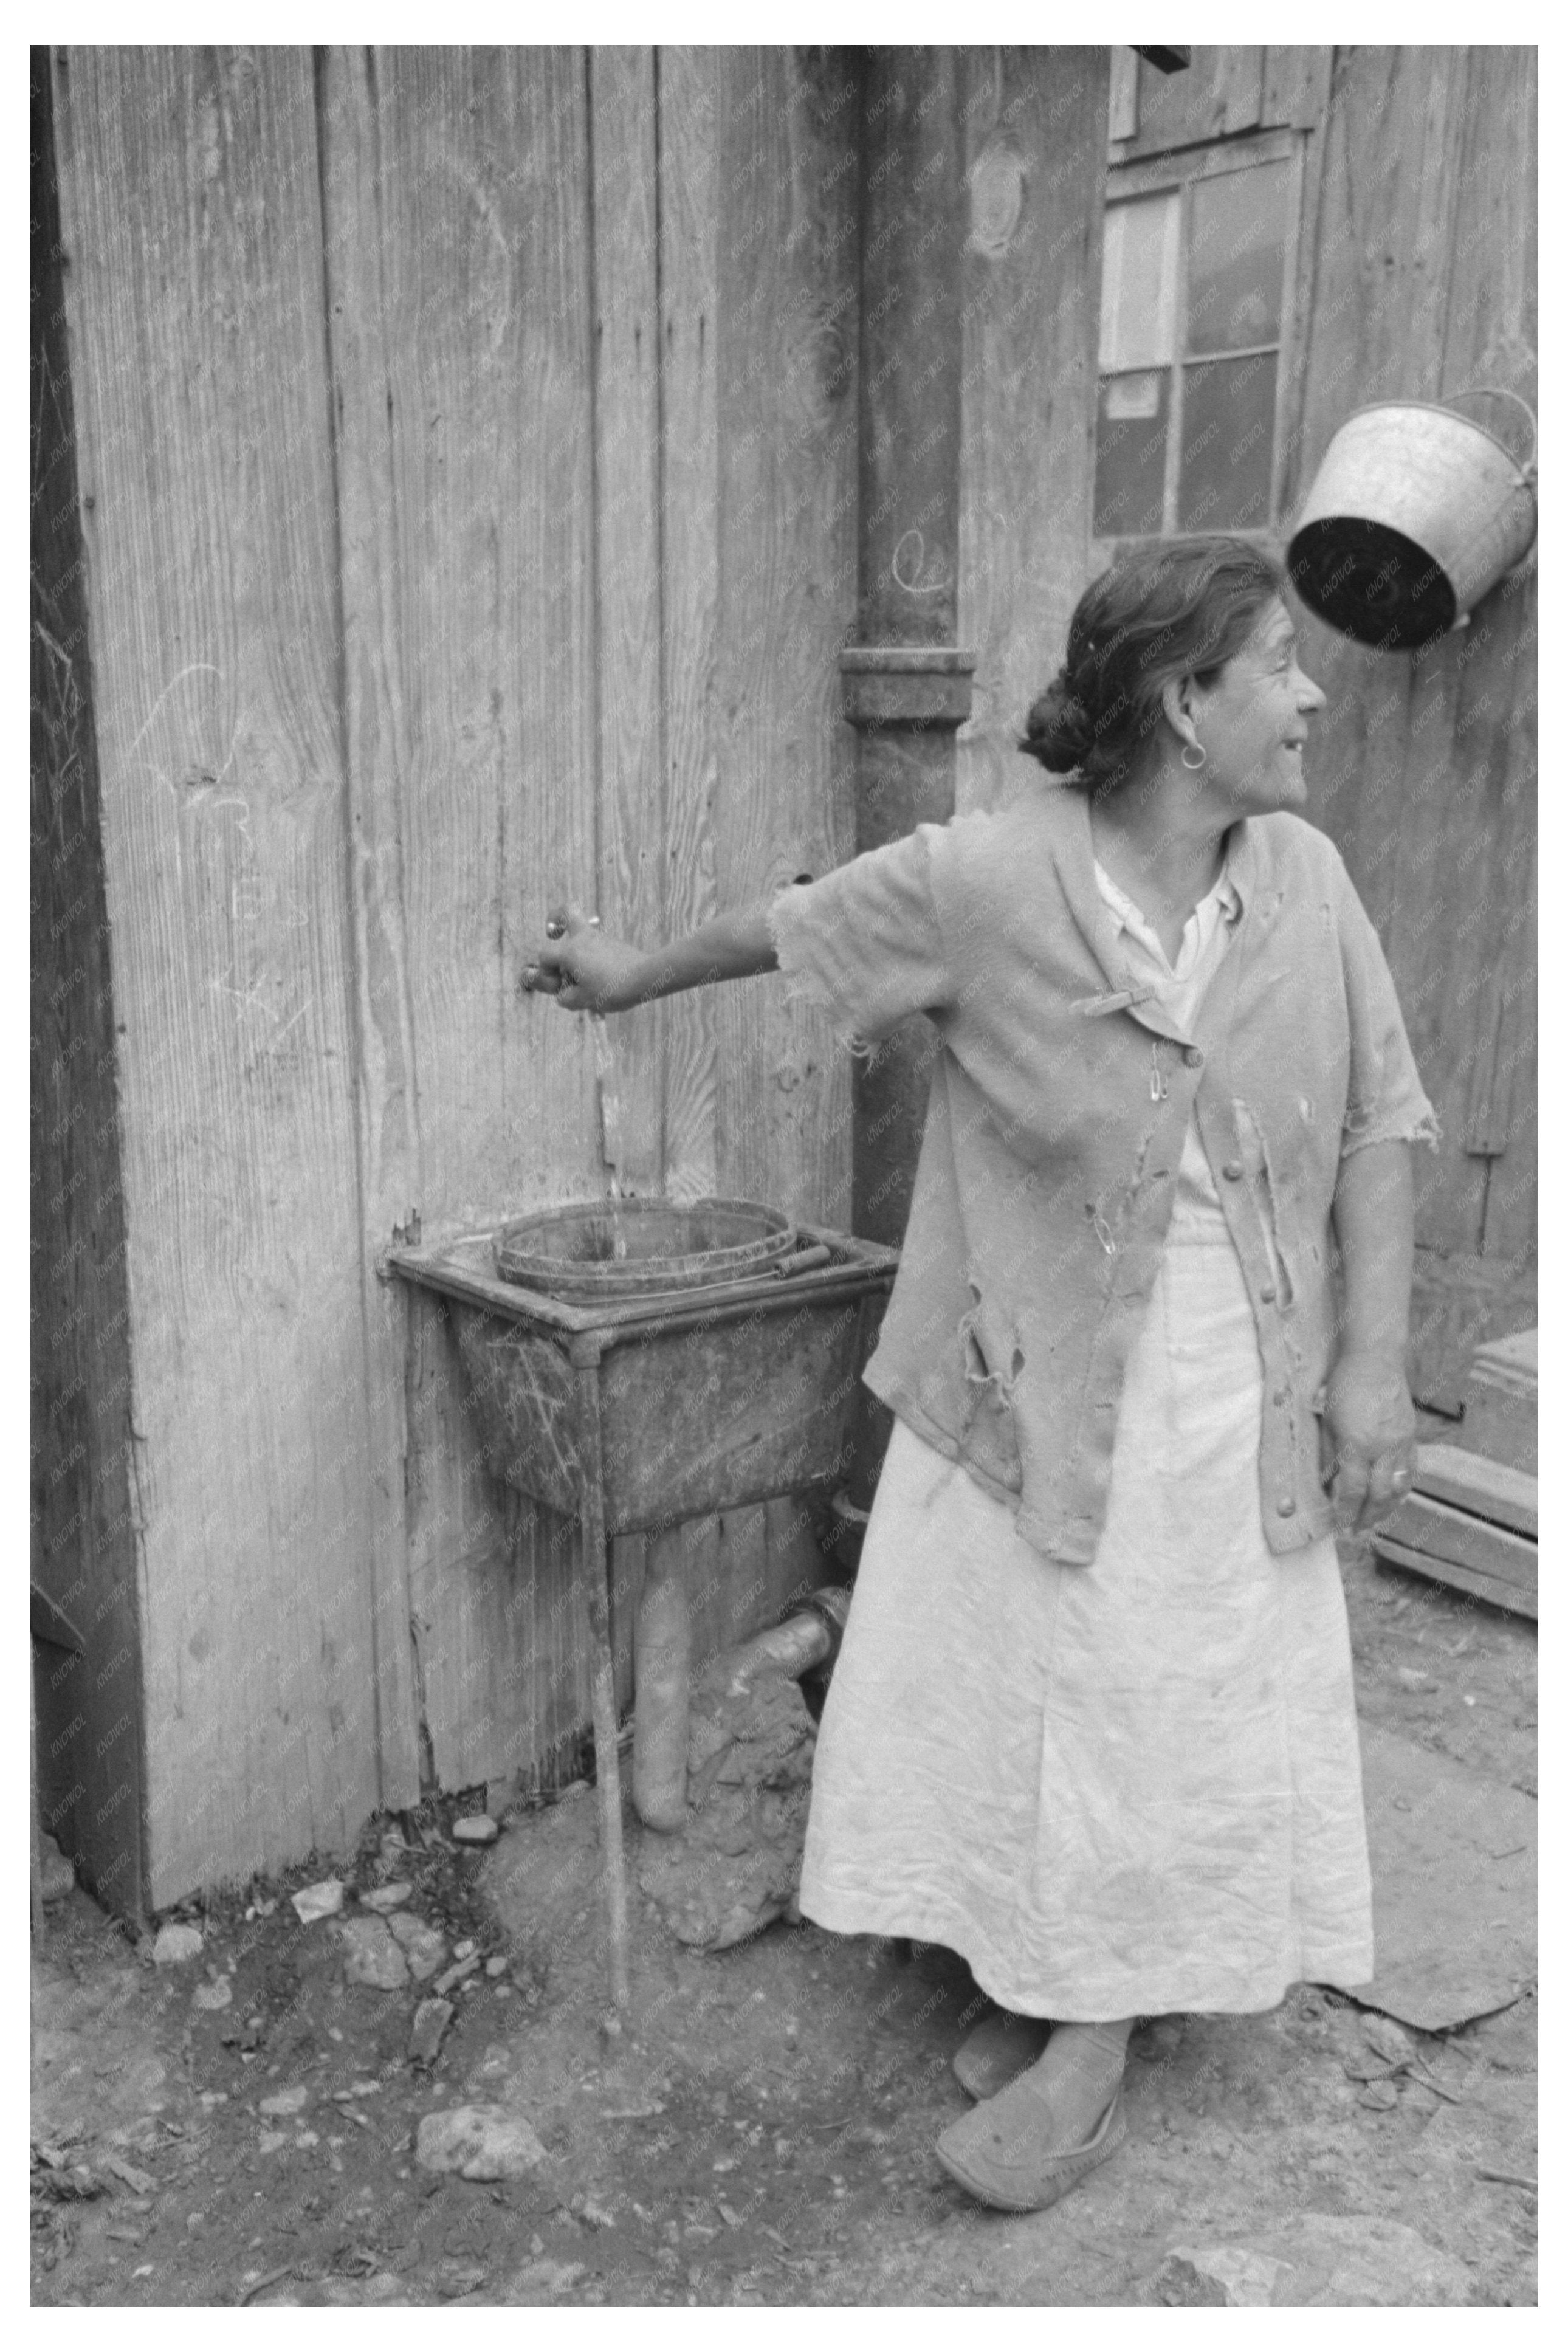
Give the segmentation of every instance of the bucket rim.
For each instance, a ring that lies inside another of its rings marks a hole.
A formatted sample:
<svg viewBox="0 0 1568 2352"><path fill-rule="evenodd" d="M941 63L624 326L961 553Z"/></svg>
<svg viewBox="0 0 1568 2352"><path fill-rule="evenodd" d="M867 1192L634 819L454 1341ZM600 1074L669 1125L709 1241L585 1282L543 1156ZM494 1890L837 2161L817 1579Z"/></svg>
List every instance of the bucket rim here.
<svg viewBox="0 0 1568 2352"><path fill-rule="evenodd" d="M1413 399L1376 401L1360 405L1342 418L1330 442L1350 423L1363 416L1402 411L1415 410L1441 415L1481 436L1501 453L1514 471L1517 486L1534 493L1534 478L1538 450L1538 432L1532 434L1532 451L1526 464L1489 428L1445 402ZM1532 428L1535 425L1535 412L1531 410Z"/></svg>
<svg viewBox="0 0 1568 2352"><path fill-rule="evenodd" d="M690 1287L709 1289L768 1270L795 1248L798 1229L795 1222L772 1204L732 1196L705 1196L690 1202L673 1202L662 1194L563 1202L502 1222L490 1237L499 1278L525 1288L542 1288L551 1297L569 1301L624 1298ZM534 1237L607 1218L626 1224L670 1212L688 1218L708 1211L731 1215L753 1229L737 1239L700 1249L675 1249L657 1258L583 1261L528 1245Z"/></svg>

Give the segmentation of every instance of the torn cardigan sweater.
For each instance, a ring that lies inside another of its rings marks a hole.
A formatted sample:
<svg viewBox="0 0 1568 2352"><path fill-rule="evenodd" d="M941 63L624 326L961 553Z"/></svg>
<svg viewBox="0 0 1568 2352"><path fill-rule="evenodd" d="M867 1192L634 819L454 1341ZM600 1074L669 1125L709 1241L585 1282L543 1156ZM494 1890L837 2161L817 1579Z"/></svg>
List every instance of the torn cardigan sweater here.
<svg viewBox="0 0 1568 2352"><path fill-rule="evenodd" d="M1332 843L1293 814L1242 819L1229 834L1227 871L1242 903L1232 941L1188 1036L1131 973L1095 879L1088 802L1076 792L1034 786L1005 810L926 826L816 881L779 892L769 915L781 968L795 989L826 1005L841 1036L868 1047L915 1011L929 1013L941 1041L900 1271L866 1381L898 1416L1016 1510L1024 1539L1062 1563L1092 1561L1103 1524L1123 1370L1161 1260L1184 1137L1194 1112L1254 1307L1265 1378L1258 1469L1264 1531L1279 1555L1331 1531L1332 1508L1321 1483L1315 1397L1334 1356L1332 1197L1344 1154L1391 1139L1436 1140L1436 1122L1415 1067L1381 946Z"/></svg>

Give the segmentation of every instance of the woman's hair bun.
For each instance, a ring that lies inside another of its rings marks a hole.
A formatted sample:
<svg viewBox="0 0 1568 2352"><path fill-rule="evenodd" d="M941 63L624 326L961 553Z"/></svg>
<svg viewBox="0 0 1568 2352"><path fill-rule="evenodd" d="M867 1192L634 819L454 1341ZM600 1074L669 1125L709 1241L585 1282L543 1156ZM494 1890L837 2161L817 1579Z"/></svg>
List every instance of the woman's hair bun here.
<svg viewBox="0 0 1568 2352"><path fill-rule="evenodd" d="M1078 768L1093 747L1095 737L1089 712L1070 685L1064 667L1030 707L1019 749L1036 758L1049 772L1065 774Z"/></svg>
<svg viewBox="0 0 1568 2352"><path fill-rule="evenodd" d="M1285 577L1275 559L1252 543L1221 534L1160 543L1114 563L1083 592L1068 626L1064 666L1030 709L1019 749L1067 781L1067 788L1098 795L1121 790L1157 750L1166 686L1189 675L1207 685L1241 649L1264 611L1285 593Z"/></svg>

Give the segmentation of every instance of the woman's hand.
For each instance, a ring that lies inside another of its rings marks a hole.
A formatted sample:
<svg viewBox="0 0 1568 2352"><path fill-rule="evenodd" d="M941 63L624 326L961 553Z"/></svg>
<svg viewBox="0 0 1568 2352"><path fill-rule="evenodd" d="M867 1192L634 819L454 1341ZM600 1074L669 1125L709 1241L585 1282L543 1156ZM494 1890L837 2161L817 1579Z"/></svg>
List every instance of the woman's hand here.
<svg viewBox="0 0 1568 2352"><path fill-rule="evenodd" d="M1415 1465L1415 1413L1402 1366L1382 1356L1346 1350L1336 1363L1327 1383L1321 1428L1322 1479L1332 1494L1336 1524L1342 1534L1363 1531L1389 1514L1411 1486Z"/></svg>
<svg viewBox="0 0 1568 2352"><path fill-rule="evenodd" d="M552 993L564 1011L601 1013L627 1010L645 999L644 958L634 947L605 937L597 917L587 917L573 904L552 909L546 923L546 939L536 958L524 966L520 984L525 992Z"/></svg>

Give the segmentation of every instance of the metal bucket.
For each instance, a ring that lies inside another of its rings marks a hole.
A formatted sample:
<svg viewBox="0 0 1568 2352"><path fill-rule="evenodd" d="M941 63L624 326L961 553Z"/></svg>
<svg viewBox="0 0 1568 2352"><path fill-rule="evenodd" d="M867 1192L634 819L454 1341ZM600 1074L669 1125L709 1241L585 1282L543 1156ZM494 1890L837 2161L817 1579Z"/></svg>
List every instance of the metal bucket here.
<svg viewBox="0 0 1568 2352"><path fill-rule="evenodd" d="M496 1264L500 1278L566 1301L598 1305L662 1292L704 1288L764 1273L790 1255L796 1242L796 1228L779 1213L760 1203L711 1198L679 1206L664 1200L622 1199L574 1205L509 1223L496 1235Z"/></svg>
<svg viewBox="0 0 1568 2352"><path fill-rule="evenodd" d="M1454 397L1513 400L1531 420L1531 449L1522 462L1490 432L1450 406L1415 402L1379 404L1357 411L1334 434L1300 515L1286 559L1292 583L1306 604L1331 626L1363 643L1395 650L1417 648L1466 619L1473 606L1529 551L1536 534L1536 419L1528 404L1511 392L1479 389Z"/></svg>

